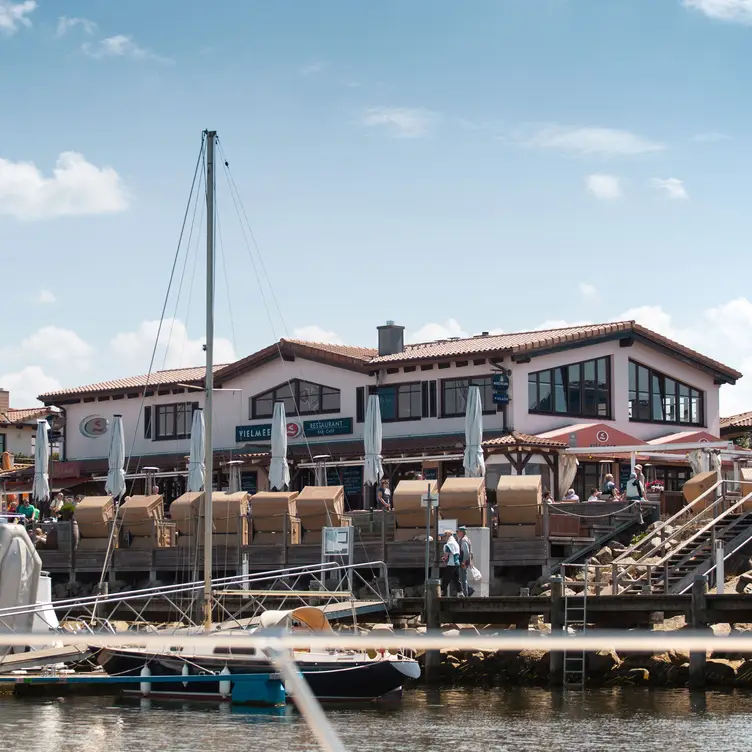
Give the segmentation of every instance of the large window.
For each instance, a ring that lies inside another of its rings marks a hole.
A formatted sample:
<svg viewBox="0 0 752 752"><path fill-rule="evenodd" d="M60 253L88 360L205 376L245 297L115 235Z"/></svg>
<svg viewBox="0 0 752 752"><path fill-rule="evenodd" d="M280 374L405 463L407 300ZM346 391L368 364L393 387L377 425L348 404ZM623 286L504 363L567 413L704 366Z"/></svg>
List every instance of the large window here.
<svg viewBox="0 0 752 752"><path fill-rule="evenodd" d="M493 401L493 395L492 376L466 379L450 379L442 381L442 417L453 417L464 416L466 412L467 397L469 386L473 385L480 387L482 409L484 413L496 413L496 405Z"/></svg>
<svg viewBox="0 0 752 752"><path fill-rule="evenodd" d="M378 391L382 422L396 421L421 419L422 415L422 386L420 382L392 385L378 387Z"/></svg>
<svg viewBox="0 0 752 752"><path fill-rule="evenodd" d="M294 379L275 388L251 398L250 413L250 419L273 417L274 402L279 401L284 403L286 415L289 417L299 415L313 415L327 413L335 413L340 411L340 390L298 379Z"/></svg>
<svg viewBox="0 0 752 752"><path fill-rule="evenodd" d="M631 421L657 422L700 426L704 425L704 393L657 371L630 360L629 365L629 417Z"/></svg>
<svg viewBox="0 0 752 752"><path fill-rule="evenodd" d="M6 434L2 433L4 434L0 434L0 453L5 452L6 450Z"/></svg>
<svg viewBox="0 0 752 752"><path fill-rule="evenodd" d="M192 417L193 411L199 407L197 402L182 403L159 405L155 406L156 425L155 440L175 439L185 439L191 436Z"/></svg>
<svg viewBox="0 0 752 752"><path fill-rule="evenodd" d="M528 379L529 413L555 414L604 418L611 418L611 385L610 358L604 357L530 373Z"/></svg>

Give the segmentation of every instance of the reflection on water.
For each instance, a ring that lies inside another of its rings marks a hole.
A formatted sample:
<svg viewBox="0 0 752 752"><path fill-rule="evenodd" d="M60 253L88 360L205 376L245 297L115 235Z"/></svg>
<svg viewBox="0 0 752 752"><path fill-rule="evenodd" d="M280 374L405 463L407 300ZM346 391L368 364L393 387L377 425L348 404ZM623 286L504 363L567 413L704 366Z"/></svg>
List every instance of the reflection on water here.
<svg viewBox="0 0 752 752"><path fill-rule="evenodd" d="M752 694L736 692L699 694L678 690L618 689L564 693L524 688L494 691L414 691L406 693L402 705L353 709L328 709L328 713L349 752L423 752L451 749L456 752L487 750L554 752L562 750L625 752L650 752L668 745L682 752L732 752L752 749ZM148 701L77 697L32 701L0 696L0 748L23 752L101 752L146 752L150 750L181 752L246 752L253 749L299 751L317 749L303 720L290 708L274 711Z"/></svg>

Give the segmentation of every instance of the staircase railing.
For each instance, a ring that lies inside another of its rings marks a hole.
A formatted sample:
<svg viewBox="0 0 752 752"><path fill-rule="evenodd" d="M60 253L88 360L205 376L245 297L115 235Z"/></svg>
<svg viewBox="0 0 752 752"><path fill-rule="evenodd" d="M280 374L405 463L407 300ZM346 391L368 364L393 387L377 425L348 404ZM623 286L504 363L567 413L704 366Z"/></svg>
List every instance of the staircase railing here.
<svg viewBox="0 0 752 752"><path fill-rule="evenodd" d="M664 582L664 589L668 590L669 560L679 553L686 552L685 556L673 566L683 565L693 554L700 544L698 539L706 533L720 527L727 518L752 498L752 493L742 497L717 514L717 510L726 506L728 502L725 496L721 496L691 519L676 532L641 556L639 561L626 563L615 560L616 569L615 592L627 593L636 586L652 591L652 575L659 571ZM676 540L680 541L679 545L669 549L656 561L646 565L645 560L651 557ZM636 567L645 570L629 580L622 590L621 585L626 581L624 576L627 571ZM683 534L691 531L695 530L686 539L682 539ZM703 517L709 520L698 528ZM712 545L707 557L713 557Z"/></svg>
<svg viewBox="0 0 752 752"><path fill-rule="evenodd" d="M631 556L632 558L637 559L645 558L646 554L642 553L634 554L642 548L647 546L656 536L664 537L665 529L681 518L685 517L693 512L703 500L723 485L724 481L717 481L716 483L668 519L649 532L647 536L629 547L614 559L614 564L619 564L621 560ZM674 530L668 538L675 538L678 532ZM654 548L648 556L650 555L657 549Z"/></svg>

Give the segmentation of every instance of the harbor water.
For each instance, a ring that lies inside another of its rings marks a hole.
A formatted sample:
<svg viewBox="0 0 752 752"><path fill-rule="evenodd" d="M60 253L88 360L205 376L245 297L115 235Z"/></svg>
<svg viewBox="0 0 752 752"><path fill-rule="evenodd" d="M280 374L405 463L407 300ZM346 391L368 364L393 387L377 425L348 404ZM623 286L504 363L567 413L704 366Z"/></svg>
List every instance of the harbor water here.
<svg viewBox="0 0 752 752"><path fill-rule="evenodd" d="M428 752L451 749L455 752L490 750L545 752L573 748L581 752L651 752L665 746L688 752L731 752L752 749L752 694L741 691L696 693L680 690L656 690L629 688L560 692L523 688L507 690L458 690L435 692L419 690L407 691L401 704L360 708L332 708L327 711L348 752ZM20 752L145 752L149 751L204 752L211 749L233 752L253 750L299 752L318 749L303 719L291 708L274 711L100 697L74 697L34 700L0 696L0 730L5 748Z"/></svg>

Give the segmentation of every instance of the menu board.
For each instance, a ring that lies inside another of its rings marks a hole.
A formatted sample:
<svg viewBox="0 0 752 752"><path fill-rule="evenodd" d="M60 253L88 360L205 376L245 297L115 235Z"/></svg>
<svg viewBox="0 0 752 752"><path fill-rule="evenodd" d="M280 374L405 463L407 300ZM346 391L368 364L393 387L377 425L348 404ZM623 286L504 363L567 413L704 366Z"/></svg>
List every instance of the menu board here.
<svg viewBox="0 0 752 752"><path fill-rule="evenodd" d="M340 468L332 467L327 467L327 485L343 485L345 492L348 496L362 493L363 483L363 466L353 466Z"/></svg>
<svg viewBox="0 0 752 752"><path fill-rule="evenodd" d="M258 489L258 475L257 471L245 471L240 473L240 482L241 490L248 493L253 494L257 493Z"/></svg>

